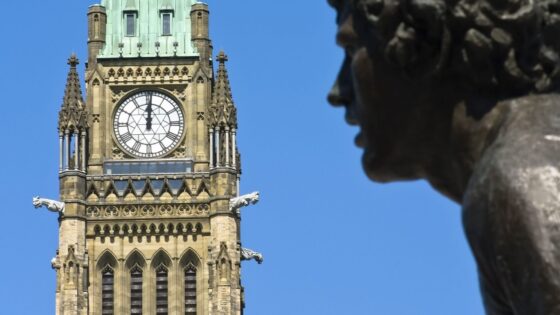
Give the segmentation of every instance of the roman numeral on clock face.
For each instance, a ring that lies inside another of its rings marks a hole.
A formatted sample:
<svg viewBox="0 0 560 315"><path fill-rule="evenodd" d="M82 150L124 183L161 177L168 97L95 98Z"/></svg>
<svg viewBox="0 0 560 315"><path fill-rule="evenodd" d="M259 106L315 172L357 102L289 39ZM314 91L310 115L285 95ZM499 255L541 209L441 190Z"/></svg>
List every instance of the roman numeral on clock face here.
<svg viewBox="0 0 560 315"><path fill-rule="evenodd" d="M139 152L141 145L141 143L137 142L136 142L133 147L133 150L137 152Z"/></svg>
<svg viewBox="0 0 560 315"><path fill-rule="evenodd" d="M121 136L121 140L126 143L127 142L133 138L131 134L127 132L128 133L126 133Z"/></svg>
<svg viewBox="0 0 560 315"><path fill-rule="evenodd" d="M174 133L168 132L166 136L168 138L172 140L173 141L174 141L178 140L179 136L178 135Z"/></svg>
<svg viewBox="0 0 560 315"><path fill-rule="evenodd" d="M171 121L170 124L172 126L181 126L181 122L179 121Z"/></svg>

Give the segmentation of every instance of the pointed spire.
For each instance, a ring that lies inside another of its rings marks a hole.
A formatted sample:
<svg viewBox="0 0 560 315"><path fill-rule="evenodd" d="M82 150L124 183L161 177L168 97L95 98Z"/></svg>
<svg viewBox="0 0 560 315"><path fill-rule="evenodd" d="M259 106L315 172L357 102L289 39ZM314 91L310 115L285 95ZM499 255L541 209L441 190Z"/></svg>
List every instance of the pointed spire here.
<svg viewBox="0 0 560 315"><path fill-rule="evenodd" d="M228 125L231 127L236 128L237 122L236 110L232 95L228 74L225 64L228 60L227 56L222 50L217 57L219 64L213 90L211 110L211 115L213 119L212 123L216 125L223 124Z"/></svg>
<svg viewBox="0 0 560 315"><path fill-rule="evenodd" d="M84 128L86 123L85 118L85 111L79 75L77 71L77 67L79 61L74 52L68 60L68 64L70 67L67 78L65 93L63 99L62 107L59 114L59 129L79 129Z"/></svg>
<svg viewBox="0 0 560 315"><path fill-rule="evenodd" d="M79 75L77 71L77 66L79 63L79 61L74 52L68 60L68 65L70 65L70 69L68 74L65 92L62 108L77 108L81 109L83 106L83 101L80 82Z"/></svg>

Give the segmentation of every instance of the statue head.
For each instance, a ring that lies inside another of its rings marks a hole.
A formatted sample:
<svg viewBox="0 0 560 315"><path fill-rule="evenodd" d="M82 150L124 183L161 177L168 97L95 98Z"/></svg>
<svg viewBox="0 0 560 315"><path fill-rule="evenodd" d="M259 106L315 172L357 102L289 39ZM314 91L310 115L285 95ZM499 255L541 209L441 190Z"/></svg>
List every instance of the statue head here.
<svg viewBox="0 0 560 315"><path fill-rule="evenodd" d="M37 197L33 197L32 202L34 207L36 208L40 208L42 206L41 203L40 197L36 196Z"/></svg>
<svg viewBox="0 0 560 315"><path fill-rule="evenodd" d="M254 205L258 203L260 199L260 192L254 192L248 195L248 199L249 203Z"/></svg>
<svg viewBox="0 0 560 315"><path fill-rule="evenodd" d="M450 126L459 107L469 119L480 120L500 101L530 94L554 92L558 90L560 81L560 0L328 0L338 12L338 43L345 49L346 57L337 81L329 96L330 103L347 107L347 121L361 126L361 132L357 138L357 144L365 149L363 160L365 170L372 179L382 181L424 177L427 165L449 154L454 141L463 141L450 138Z"/></svg>

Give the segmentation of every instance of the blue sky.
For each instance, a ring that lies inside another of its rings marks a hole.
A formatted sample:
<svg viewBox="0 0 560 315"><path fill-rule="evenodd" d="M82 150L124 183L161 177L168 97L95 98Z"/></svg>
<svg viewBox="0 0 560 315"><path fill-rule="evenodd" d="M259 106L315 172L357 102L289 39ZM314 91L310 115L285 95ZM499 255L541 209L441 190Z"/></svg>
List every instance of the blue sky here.
<svg viewBox="0 0 560 315"><path fill-rule="evenodd" d="M239 144L243 157L242 192L261 190L262 203L243 212L243 245L265 253L265 264L243 263L243 281L246 291L246 315L349 314L419 315L483 315L475 267L461 227L460 208L435 192L423 182L382 185L370 182L363 174L359 162L361 151L352 145L357 129L345 125L342 110L328 107L325 96L336 74L343 53L334 44L334 13L323 0L289 2L253 0L237 1L209 0L211 11L211 30L216 54L222 47L230 57L228 67L235 100L239 110ZM36 194L57 198L57 113L61 103L67 71L66 59L74 50L83 62L86 58L86 9L93 1L68 1L60 2L29 0L24 3L6 0L0 26L0 56L2 107L3 151L1 155L2 193L2 227L0 234L0 300L3 315L54 314L55 273L49 267L57 246L57 215L33 209L30 198Z"/></svg>

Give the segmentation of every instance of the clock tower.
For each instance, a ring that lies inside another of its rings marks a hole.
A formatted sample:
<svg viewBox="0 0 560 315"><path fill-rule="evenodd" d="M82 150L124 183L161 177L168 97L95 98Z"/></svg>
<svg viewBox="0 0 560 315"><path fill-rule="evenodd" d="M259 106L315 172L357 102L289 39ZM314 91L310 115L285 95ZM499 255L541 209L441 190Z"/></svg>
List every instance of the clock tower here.
<svg viewBox="0 0 560 315"><path fill-rule="evenodd" d="M252 259L262 262L262 255L240 247L240 208L258 202L258 193L239 197L240 157L237 145L237 111L233 100L226 66L227 56L221 51L213 61L209 27L209 10L206 4L193 0L102 0L100 4L91 6L88 11L88 56L85 75L85 98L82 93L75 54L68 59L69 72L58 124L60 151L60 203L52 201L44 202L50 209L59 212L59 249L51 264L57 273L56 315L113 315L134 314L157 315L241 315L244 307L240 261Z"/></svg>

